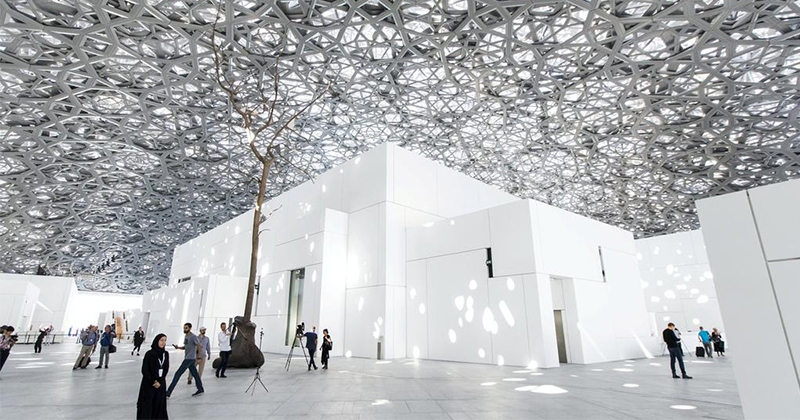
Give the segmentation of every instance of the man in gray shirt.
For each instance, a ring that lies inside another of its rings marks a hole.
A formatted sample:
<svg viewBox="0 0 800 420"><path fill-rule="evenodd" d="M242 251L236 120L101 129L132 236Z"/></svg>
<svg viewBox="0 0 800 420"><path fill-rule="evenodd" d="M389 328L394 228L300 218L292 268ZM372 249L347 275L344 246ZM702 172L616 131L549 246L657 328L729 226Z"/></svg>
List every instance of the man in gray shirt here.
<svg viewBox="0 0 800 420"><path fill-rule="evenodd" d="M198 371L199 376L202 377L206 360L210 360L211 355L210 344L210 340L208 336L206 336L206 328L201 326L199 330L200 333L197 337L200 342L202 349L201 354L198 355L196 367ZM192 384L192 378L191 375L188 379L188 384Z"/></svg>
<svg viewBox="0 0 800 420"><path fill-rule="evenodd" d="M185 354L184 359L181 365L175 373L172 381L166 393L167 397L169 398L183 373L188 369L195 382L197 390L192 396L196 396L204 393L202 382L196 368L196 359L199 357L205 357L202 346L198 337L191 332L192 324L187 322L183 328L185 335L184 346L178 346L173 343L173 348L185 350Z"/></svg>

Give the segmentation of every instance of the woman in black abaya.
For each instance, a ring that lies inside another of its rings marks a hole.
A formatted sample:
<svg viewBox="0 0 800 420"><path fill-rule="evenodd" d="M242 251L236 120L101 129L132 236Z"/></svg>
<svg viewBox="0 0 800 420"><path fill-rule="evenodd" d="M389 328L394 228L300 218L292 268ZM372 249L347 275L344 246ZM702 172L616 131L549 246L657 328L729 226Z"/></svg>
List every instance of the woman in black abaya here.
<svg viewBox="0 0 800 420"><path fill-rule="evenodd" d="M137 404L137 419L158 420L168 420L167 408L166 385L165 380L169 367L169 355L165 349L167 338L165 334L158 334L154 339L150 350L146 352L142 365L142 379Z"/></svg>

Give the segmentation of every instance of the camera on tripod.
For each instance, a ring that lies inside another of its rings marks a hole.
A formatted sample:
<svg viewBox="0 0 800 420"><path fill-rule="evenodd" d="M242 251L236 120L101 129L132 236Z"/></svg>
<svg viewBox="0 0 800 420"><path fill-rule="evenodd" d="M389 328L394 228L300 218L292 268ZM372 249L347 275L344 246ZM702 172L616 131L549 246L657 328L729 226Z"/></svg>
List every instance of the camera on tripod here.
<svg viewBox="0 0 800 420"><path fill-rule="evenodd" d="M302 323L297 325L296 330L296 337L302 337L304 334L304 327L305 329L304 322Z"/></svg>

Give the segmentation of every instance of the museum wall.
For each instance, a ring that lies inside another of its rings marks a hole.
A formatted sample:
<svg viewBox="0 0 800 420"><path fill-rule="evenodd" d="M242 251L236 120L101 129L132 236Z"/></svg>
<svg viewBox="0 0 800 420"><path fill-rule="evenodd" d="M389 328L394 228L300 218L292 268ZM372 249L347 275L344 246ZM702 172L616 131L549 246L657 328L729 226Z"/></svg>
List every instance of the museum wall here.
<svg viewBox="0 0 800 420"><path fill-rule="evenodd" d="M559 296L567 295L570 303L565 307L570 361L576 363L591 363L647 356L655 347L655 336L649 324L640 283L632 236L627 232L530 200L521 201L408 229L407 234L408 327L407 354L425 358L526 366L531 362L544 367L557 366L551 278L562 279L568 288L559 287ZM490 246L495 277L489 278L486 263L486 249ZM528 340L527 348L517 345L521 336ZM598 247L603 249L604 277ZM551 249L574 252L567 257ZM469 336L468 344L459 341L458 336Z"/></svg>
<svg viewBox="0 0 800 420"><path fill-rule="evenodd" d="M8 274L2 274L0 278L2 282L3 286L0 290L0 324L10 325L15 327L19 332L26 331L30 328L37 307L36 303L39 297L40 289L29 281L19 278L23 276Z"/></svg>
<svg viewBox="0 0 800 420"><path fill-rule="evenodd" d="M800 418L800 374L797 356L800 352L800 307L797 303L800 292L800 240L800 220L797 216L797 210L800 206L800 179L700 200L696 203L710 265L713 273L720 310L725 319L727 335L735 344L735 362L733 366L745 418Z"/></svg>
<svg viewBox="0 0 800 420"><path fill-rule="evenodd" d="M636 240L637 253L647 309L653 316L653 320L658 329L663 330L668 322L673 322L682 331L692 336L692 341L687 341L687 345L693 347L700 325L710 331L715 327L726 335L719 307L713 275L709 263L701 230L696 230ZM728 347L736 344L726 340Z"/></svg>

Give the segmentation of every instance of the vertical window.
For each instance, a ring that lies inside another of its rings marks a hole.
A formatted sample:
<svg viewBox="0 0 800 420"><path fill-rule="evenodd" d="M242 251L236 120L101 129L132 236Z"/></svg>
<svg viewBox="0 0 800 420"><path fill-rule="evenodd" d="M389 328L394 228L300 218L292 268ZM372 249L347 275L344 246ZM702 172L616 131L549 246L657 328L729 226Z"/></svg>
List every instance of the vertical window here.
<svg viewBox="0 0 800 420"><path fill-rule="evenodd" d="M603 282L607 282L603 256L602 250L601 246L598 246L598 250L600 261L601 267L601 271Z"/></svg>
<svg viewBox="0 0 800 420"><path fill-rule="evenodd" d="M290 345L294 342L296 326L300 323L299 317L302 313L303 299L303 283L305 270L302 268L300 269L292 270L290 273L290 278L288 302L288 311L286 335L285 345Z"/></svg>

